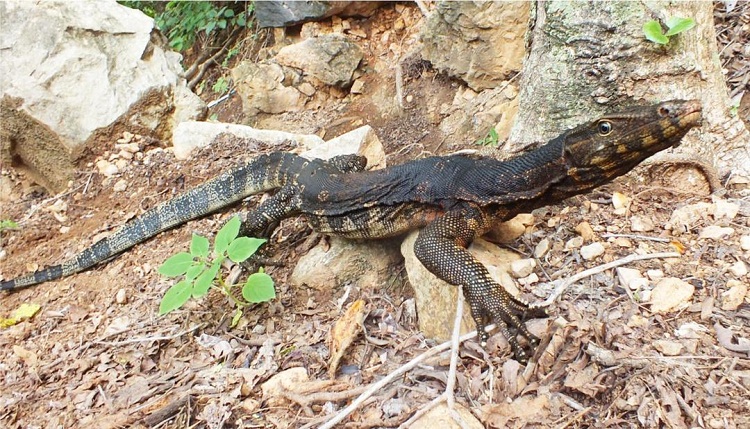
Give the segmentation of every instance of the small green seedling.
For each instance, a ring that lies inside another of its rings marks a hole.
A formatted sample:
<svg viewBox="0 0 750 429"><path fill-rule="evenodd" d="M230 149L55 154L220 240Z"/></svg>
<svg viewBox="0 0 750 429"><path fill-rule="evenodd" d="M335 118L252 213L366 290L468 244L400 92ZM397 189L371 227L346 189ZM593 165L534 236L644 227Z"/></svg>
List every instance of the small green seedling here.
<svg viewBox="0 0 750 429"><path fill-rule="evenodd" d="M499 143L499 137L497 132L493 126L488 132L486 136L482 139L475 141L476 145L486 146L497 147Z"/></svg>
<svg viewBox="0 0 750 429"><path fill-rule="evenodd" d="M19 227L18 223L12 220L6 219L4 220L0 220L0 232L1 232L7 229L16 229Z"/></svg>
<svg viewBox="0 0 750 429"><path fill-rule="evenodd" d="M237 304L233 325L238 321L244 307L250 304L269 301L275 297L274 283L271 277L261 269L257 272L249 276L242 288L243 301L235 297L231 292L232 285L226 283L220 269L223 261L227 258L238 264L251 257L266 240L256 238L238 237L241 221L236 215L220 229L215 237L213 253L210 249L209 239L193 233L189 252L180 252L170 257L159 267L158 272L166 277L185 277L169 288L162 299L159 309L160 316L183 306L191 297L196 298L204 296L213 284Z"/></svg>
<svg viewBox="0 0 750 429"><path fill-rule="evenodd" d="M643 25L643 31L646 38L651 41L658 44L664 45L668 44L670 37L678 34L693 28L696 24L694 20L690 18L672 17L667 20L666 24L668 31L664 33L661 23L656 20L649 21Z"/></svg>

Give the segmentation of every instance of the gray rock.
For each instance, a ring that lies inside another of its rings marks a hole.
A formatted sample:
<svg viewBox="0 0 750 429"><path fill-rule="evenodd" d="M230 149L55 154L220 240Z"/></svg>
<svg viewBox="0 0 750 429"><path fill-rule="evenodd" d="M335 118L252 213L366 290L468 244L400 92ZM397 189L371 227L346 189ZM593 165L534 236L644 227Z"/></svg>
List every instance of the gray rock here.
<svg viewBox="0 0 750 429"><path fill-rule="evenodd" d="M367 169L380 169L386 167L386 162L384 149L374 130L369 125L365 125L342 135L334 138L324 143L316 143L309 149L300 155L310 159L314 158L329 159L337 155L350 154L359 154L365 156L368 160Z"/></svg>
<svg viewBox="0 0 750 429"><path fill-rule="evenodd" d="M221 134L225 133L243 139L259 140L268 143L280 143L290 140L307 147L318 145L325 142L317 135L294 134L281 131L256 129L248 126L235 124L191 121L179 124L174 132L173 139L174 153L177 159L186 159L192 150L209 145Z"/></svg>
<svg viewBox="0 0 750 429"><path fill-rule="evenodd" d="M352 83L353 74L363 57L363 53L359 46L340 35L330 34L305 40L299 43L283 47L274 58L281 65L301 69L305 76L310 76L327 85L343 87L348 86Z"/></svg>
<svg viewBox="0 0 750 429"><path fill-rule="evenodd" d="M345 16L369 16L381 5L377 2L318 1L259 1L254 3L255 7L254 11L259 27L284 27L306 22L320 20L334 15Z"/></svg>
<svg viewBox="0 0 750 429"><path fill-rule="evenodd" d="M290 283L294 286L306 285L317 290L329 289L347 284L352 284L364 289L373 290L391 282L394 273L393 266L399 263L401 258L397 248L391 243L387 241L380 241L360 242L332 236L328 244L320 243L300 258L290 277Z"/></svg>
<svg viewBox="0 0 750 429"><path fill-rule="evenodd" d="M137 10L122 6L113 1L89 2L49 2L7 1L0 4L3 47L0 51L0 71L2 92L5 97L0 107L5 135L0 142L0 158L15 157L23 162L44 185L54 190L64 189L73 172L72 154L81 153L81 147L101 137L100 133L120 132L125 129L162 139L169 139L176 120L203 115L205 108L200 99L186 89L179 54L169 51L155 29L153 20ZM17 143L12 149L9 140Z"/></svg>
<svg viewBox="0 0 750 429"><path fill-rule="evenodd" d="M420 34L423 45L422 56L440 70L465 81L475 91L496 87L513 73L520 70L525 48L524 37L528 23L530 3L526 2L470 2L438 1L436 10L430 15Z"/></svg>
<svg viewBox="0 0 750 429"><path fill-rule="evenodd" d="M294 87L294 83L288 78L280 65L272 63L256 63L249 61L243 61L230 71L236 89L242 100L244 113L251 116L261 113L269 113L274 114L301 110L308 97Z"/></svg>

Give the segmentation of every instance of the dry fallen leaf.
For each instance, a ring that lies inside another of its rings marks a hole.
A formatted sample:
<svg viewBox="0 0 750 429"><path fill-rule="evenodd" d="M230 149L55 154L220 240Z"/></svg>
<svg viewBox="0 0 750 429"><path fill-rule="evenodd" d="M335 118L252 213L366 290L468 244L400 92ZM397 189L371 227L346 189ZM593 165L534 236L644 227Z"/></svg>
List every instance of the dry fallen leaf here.
<svg viewBox="0 0 750 429"><path fill-rule="evenodd" d="M331 356L329 362L329 377L334 378L339 363L344 353L361 331L365 316L365 308L363 300L358 300L351 304L344 314L335 324L331 331Z"/></svg>

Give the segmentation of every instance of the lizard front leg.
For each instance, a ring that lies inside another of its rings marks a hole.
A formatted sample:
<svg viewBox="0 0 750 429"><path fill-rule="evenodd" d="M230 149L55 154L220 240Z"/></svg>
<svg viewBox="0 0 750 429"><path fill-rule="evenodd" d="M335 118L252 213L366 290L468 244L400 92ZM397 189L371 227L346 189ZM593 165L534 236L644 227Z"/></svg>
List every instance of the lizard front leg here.
<svg viewBox="0 0 750 429"><path fill-rule="evenodd" d="M290 185L286 185L281 188L275 194L264 201L254 210L247 212L246 216L242 222L239 235L249 237L270 237L273 232L281 220L291 215L299 210L299 192L296 186Z"/></svg>
<svg viewBox="0 0 750 429"><path fill-rule="evenodd" d="M485 220L480 208L469 204L464 204L429 224L420 232L414 246L415 255L428 270L443 280L454 285L463 285L473 318L476 323L479 335L483 342L489 337L484 328L490 321L494 321L508 340L517 360L527 363L529 354L518 344L516 333L526 338L530 344L532 351L539 344L539 339L528 331L522 320L528 317L547 316L543 308L533 307L509 294L503 287L492 279L487 269L472 256L466 249L476 236L486 229ZM509 325L514 332L512 336Z"/></svg>

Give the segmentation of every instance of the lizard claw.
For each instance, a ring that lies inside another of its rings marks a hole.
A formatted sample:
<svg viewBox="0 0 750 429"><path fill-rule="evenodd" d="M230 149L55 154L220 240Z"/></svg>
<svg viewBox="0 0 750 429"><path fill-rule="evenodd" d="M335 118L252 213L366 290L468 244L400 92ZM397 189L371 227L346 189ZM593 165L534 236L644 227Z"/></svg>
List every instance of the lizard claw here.
<svg viewBox="0 0 750 429"><path fill-rule="evenodd" d="M535 349L540 344L540 339L528 331L524 323L527 319L535 318L548 317L545 307L532 306L510 295L499 284L492 289L475 293L467 293L467 299L471 308L472 316L475 321L482 346L485 346L489 335L485 329L489 323L494 322L509 343L517 361L524 364L528 362L529 356L534 354ZM528 344L523 348L518 341L518 336L524 338Z"/></svg>

